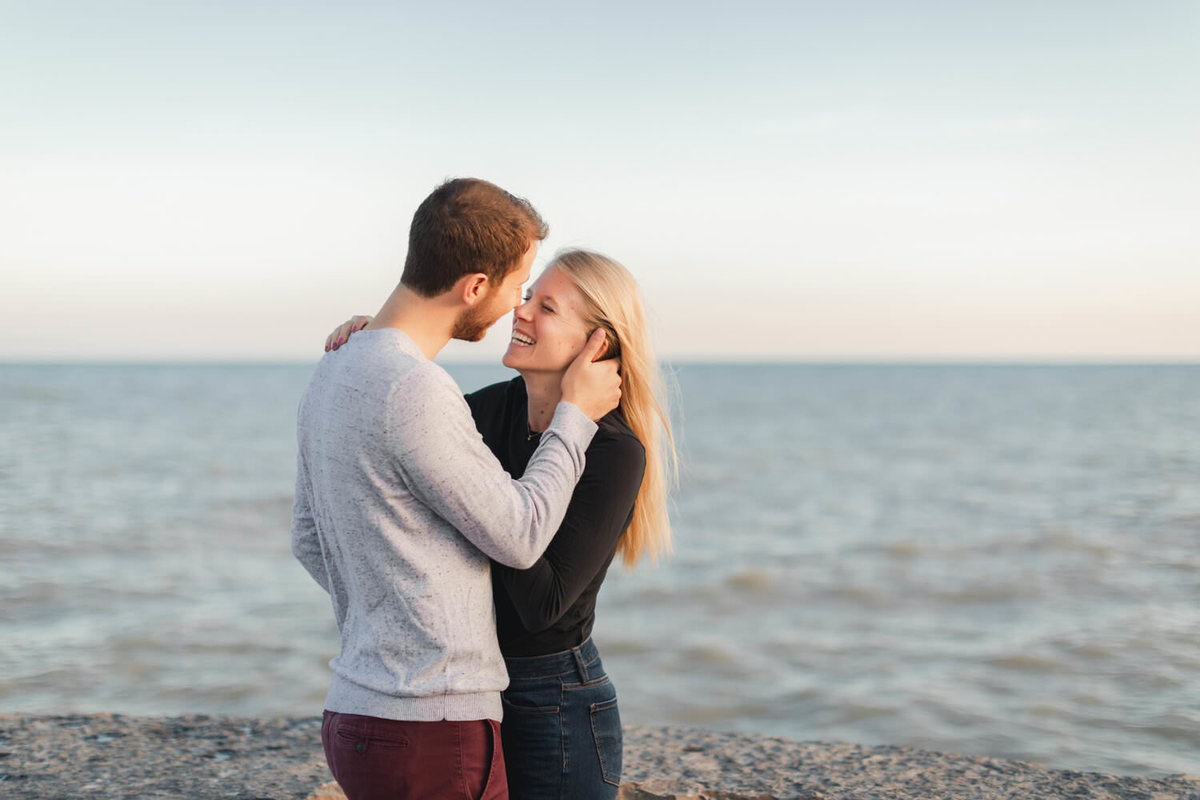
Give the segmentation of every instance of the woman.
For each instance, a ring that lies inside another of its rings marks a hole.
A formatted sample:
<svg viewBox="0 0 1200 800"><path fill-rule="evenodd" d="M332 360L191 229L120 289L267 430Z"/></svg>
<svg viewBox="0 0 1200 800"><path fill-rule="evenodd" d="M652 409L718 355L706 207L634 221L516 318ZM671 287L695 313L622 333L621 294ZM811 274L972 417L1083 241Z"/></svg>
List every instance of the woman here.
<svg viewBox="0 0 1200 800"><path fill-rule="evenodd" d="M667 484L675 464L675 453L656 363L648 341L640 293L632 276L619 263L591 251L569 250L557 254L514 312L513 335L502 362L521 376L468 394L466 399L485 442L512 477L521 476L561 396L561 376L596 327L604 328L608 341L605 356L621 358L622 393L619 407L599 421L597 432L586 453L586 465L561 526L542 558L528 571L492 564L498 638L511 679L503 696L502 739L511 797L523 800L611 800L617 793L621 771L622 741L616 695L591 638L597 594L616 552L628 568L647 555L652 559L669 549L670 529L666 505ZM370 320L357 316L330 335L326 348L334 347Z"/></svg>

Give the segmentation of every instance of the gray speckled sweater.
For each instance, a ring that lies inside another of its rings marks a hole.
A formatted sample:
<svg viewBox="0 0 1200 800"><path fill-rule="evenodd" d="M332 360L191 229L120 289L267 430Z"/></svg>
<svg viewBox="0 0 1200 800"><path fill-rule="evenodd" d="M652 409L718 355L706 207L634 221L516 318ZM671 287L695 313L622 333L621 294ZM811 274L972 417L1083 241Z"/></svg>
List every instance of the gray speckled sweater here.
<svg viewBox="0 0 1200 800"><path fill-rule="evenodd" d="M575 406L562 402L521 480L505 473L478 433L459 388L444 370L427 359L408 336L395 328L357 332L341 349L323 356L301 402L298 417L298 471L292 527L292 552L330 596L341 637L341 653L329 663L334 673L325 708L331 711L405 720L501 719L500 692L508 683L495 631L488 558L519 568L531 566L545 549L562 520L596 426Z"/></svg>

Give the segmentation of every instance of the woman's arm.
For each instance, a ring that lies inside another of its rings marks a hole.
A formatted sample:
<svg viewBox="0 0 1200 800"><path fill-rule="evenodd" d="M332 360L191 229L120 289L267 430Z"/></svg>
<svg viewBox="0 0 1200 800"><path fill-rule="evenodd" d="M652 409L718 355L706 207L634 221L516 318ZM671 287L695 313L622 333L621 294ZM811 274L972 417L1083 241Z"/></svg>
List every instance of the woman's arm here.
<svg viewBox="0 0 1200 800"><path fill-rule="evenodd" d="M630 520L645 468L645 452L640 442L630 435L602 436L598 434L586 455L586 466L573 494L563 521L544 555L529 569L519 570L494 563L492 576L509 596L525 630L538 633L555 623L575 602L609 560Z"/></svg>

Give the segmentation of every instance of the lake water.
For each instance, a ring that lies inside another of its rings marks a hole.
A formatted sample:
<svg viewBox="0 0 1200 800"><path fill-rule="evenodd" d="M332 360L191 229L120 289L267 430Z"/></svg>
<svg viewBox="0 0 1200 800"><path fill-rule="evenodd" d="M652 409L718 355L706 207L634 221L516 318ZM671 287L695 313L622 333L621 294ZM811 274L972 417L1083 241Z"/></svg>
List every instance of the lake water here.
<svg viewBox="0 0 1200 800"><path fill-rule="evenodd" d="M675 554L659 567L613 572L601 594L595 635L619 690L626 723L689 725L814 740L904 745L1040 761L1054 766L1134 774L1200 771L1200 366L929 366L684 364L675 366L683 476L674 500ZM295 409L312 365L0 366L0 712L63 712L317 714L337 641L328 600L290 556L288 532L295 456ZM467 390L507 376L500 367L449 365Z"/></svg>

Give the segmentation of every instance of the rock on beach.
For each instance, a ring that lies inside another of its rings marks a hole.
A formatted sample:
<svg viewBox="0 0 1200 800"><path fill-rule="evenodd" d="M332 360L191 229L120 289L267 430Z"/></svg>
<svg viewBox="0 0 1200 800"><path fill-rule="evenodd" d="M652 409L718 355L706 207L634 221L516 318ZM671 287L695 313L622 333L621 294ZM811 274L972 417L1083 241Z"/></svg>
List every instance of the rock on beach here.
<svg viewBox="0 0 1200 800"><path fill-rule="evenodd" d="M1152 778L1058 770L1035 764L883 746L796 742L785 739L680 728L632 727L626 728L626 751L621 800L901 800L921 798L1021 798L1091 798L1119 800L1200 800L1200 778L1186 775ZM241 800L338 800L342 795L328 773L320 745L320 718L269 718L199 715L148 717L103 714L63 716L0 715L0 798L16 800L90 800L94 798L233 798Z"/></svg>

